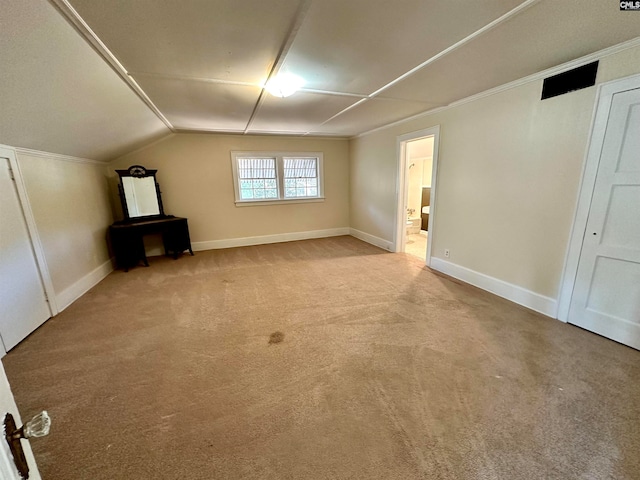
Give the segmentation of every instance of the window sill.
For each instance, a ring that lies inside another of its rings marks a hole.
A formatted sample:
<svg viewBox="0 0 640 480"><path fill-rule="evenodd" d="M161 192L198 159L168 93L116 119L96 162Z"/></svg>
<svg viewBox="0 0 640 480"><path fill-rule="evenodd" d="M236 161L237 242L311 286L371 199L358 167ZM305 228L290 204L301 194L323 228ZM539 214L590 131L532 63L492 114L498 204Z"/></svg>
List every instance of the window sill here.
<svg viewBox="0 0 640 480"><path fill-rule="evenodd" d="M318 197L314 198L302 198L283 200L283 199L267 201L265 200L239 200L235 201L236 208L237 207L258 206L273 205L291 204L308 203L315 203L324 202L325 197Z"/></svg>

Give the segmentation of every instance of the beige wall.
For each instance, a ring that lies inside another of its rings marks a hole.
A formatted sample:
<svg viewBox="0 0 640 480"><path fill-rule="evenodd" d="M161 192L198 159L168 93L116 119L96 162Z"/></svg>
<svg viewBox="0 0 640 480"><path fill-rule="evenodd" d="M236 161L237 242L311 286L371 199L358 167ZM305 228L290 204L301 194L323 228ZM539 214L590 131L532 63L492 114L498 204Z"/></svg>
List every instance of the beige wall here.
<svg viewBox="0 0 640 480"><path fill-rule="evenodd" d="M109 200L107 171L105 165L61 160L56 156L29 155L18 152L18 160L24 181L55 292L58 296L110 260L107 245L107 228L113 222L112 209Z"/></svg>
<svg viewBox="0 0 640 480"><path fill-rule="evenodd" d="M110 164L110 171L136 164L158 170L157 178L161 188L165 213L188 218L192 243L268 235L349 227L349 178L348 141L339 139L302 138L275 136L256 136L197 134L176 134L146 148L120 158ZM324 177L325 201L317 203L301 203L236 207L230 154L232 150L249 151L320 151L324 153Z"/></svg>
<svg viewBox="0 0 640 480"><path fill-rule="evenodd" d="M542 81L540 80L358 138L350 141L351 179L351 227L386 240L393 241L397 174L396 136L438 125L441 129L437 184L436 216L433 234L433 256L443 258L445 247L451 250L450 262L553 298L557 297L569 234L573 218L596 92L595 86L540 102ZM600 59L598 83L640 72L640 47Z"/></svg>

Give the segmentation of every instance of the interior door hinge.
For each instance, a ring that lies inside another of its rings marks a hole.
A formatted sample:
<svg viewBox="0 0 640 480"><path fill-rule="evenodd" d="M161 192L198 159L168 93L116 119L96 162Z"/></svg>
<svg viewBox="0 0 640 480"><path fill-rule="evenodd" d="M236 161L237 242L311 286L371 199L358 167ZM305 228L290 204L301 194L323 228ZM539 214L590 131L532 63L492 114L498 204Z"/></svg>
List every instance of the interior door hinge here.
<svg viewBox="0 0 640 480"><path fill-rule="evenodd" d="M10 176L13 181L15 181L15 178L13 170L11 167L11 165L8 165L9 173Z"/></svg>

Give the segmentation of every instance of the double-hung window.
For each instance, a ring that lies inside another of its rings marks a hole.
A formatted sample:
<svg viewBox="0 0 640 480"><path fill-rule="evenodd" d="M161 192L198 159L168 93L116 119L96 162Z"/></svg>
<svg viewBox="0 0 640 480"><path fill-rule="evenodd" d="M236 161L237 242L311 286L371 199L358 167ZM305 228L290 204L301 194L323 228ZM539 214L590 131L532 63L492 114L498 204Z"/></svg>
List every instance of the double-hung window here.
<svg viewBox="0 0 640 480"><path fill-rule="evenodd" d="M235 198L236 204L277 203L319 201L323 200L323 155L319 152L292 153L284 152L241 152L231 151L234 182Z"/></svg>

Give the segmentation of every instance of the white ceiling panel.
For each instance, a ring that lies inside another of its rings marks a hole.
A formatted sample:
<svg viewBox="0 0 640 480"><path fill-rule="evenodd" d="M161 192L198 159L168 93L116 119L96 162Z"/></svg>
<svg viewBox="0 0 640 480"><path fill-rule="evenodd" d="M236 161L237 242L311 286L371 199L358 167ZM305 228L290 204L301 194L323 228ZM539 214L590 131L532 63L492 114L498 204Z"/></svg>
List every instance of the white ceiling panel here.
<svg viewBox="0 0 640 480"><path fill-rule="evenodd" d="M361 99L347 96L327 95L299 92L289 98L280 98L266 95L252 123L248 133L256 132L282 132L305 133Z"/></svg>
<svg viewBox="0 0 640 480"><path fill-rule="evenodd" d="M0 98L4 110L0 122L0 143L98 159L110 159L169 132L162 117L177 130L244 132L261 133L310 133L343 136L357 134L455 101L640 36L640 13L620 11L614 0L476 0L472 1L404 0L3 0L0 22L0 60L3 70ZM289 71L306 79L305 89L285 99L260 95L262 83L271 71ZM349 94L373 97L341 113L360 99ZM420 66L415 74L400 80L405 73ZM447 53L459 41L464 43Z"/></svg>
<svg viewBox="0 0 640 480"><path fill-rule="evenodd" d="M524 0L502 0L444 1L406 0L399 1L379 0L323 0L314 1L284 63L283 69L301 76L307 81L306 87L315 89L363 94L369 94L519 5Z"/></svg>
<svg viewBox="0 0 640 480"><path fill-rule="evenodd" d="M163 0L70 0L72 5L129 72L137 72L179 75L258 83L265 80L295 17L300 0Z"/></svg>
<svg viewBox="0 0 640 480"><path fill-rule="evenodd" d="M323 125L318 126L310 132L312 133L327 134L338 134L342 132L343 134L354 135L434 108L440 105L408 101L398 100L383 98L374 98L365 101Z"/></svg>
<svg viewBox="0 0 640 480"><path fill-rule="evenodd" d="M0 64L2 69L0 89L0 104L2 108L0 119L0 143L50 152L98 160L108 160L169 133L168 128L158 118L49 3L41 0L2 0L2 14L0 18Z"/></svg>
<svg viewBox="0 0 640 480"><path fill-rule="evenodd" d="M176 129L186 129L232 131L243 131L250 118L261 91L259 87L251 86L223 84L199 81L192 81L152 76L140 76L134 78L154 103L163 113Z"/></svg>
<svg viewBox="0 0 640 480"><path fill-rule="evenodd" d="M449 103L552 67L633 38L640 35L640 14L631 15L636 12L619 12L617 3L588 0L546 0L538 3L492 30L436 61L415 74L384 91L383 95L398 98Z"/></svg>

